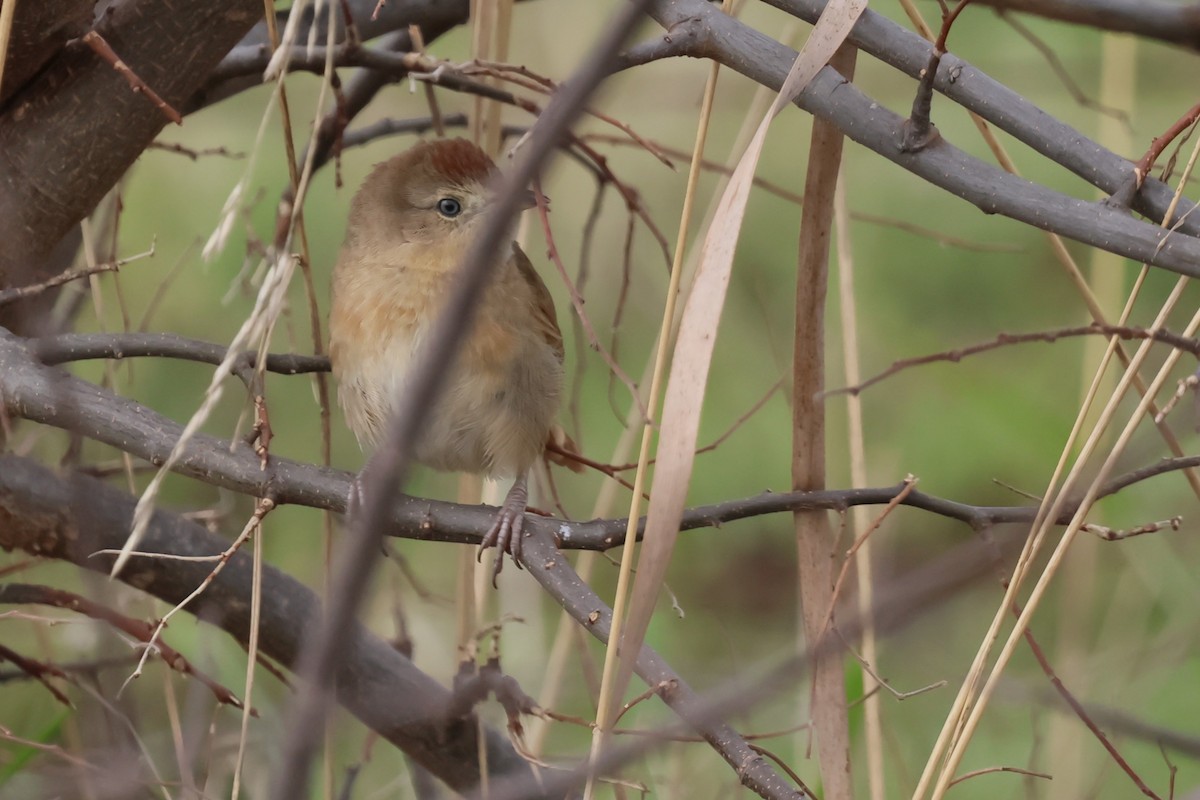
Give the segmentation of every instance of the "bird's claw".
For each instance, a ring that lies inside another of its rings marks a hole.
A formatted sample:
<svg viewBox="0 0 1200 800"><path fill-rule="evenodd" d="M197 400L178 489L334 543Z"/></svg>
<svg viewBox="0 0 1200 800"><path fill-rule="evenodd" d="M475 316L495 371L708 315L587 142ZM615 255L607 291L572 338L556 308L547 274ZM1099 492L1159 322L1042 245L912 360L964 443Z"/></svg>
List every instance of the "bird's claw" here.
<svg viewBox="0 0 1200 800"><path fill-rule="evenodd" d="M498 513L492 525L481 541L477 555L477 561L481 561L484 550L494 546L497 550L492 579L493 587L497 587L497 579L503 567L505 553L509 554L518 568L521 568L522 537L524 522L524 509L516 510L505 505Z"/></svg>
<svg viewBox="0 0 1200 800"><path fill-rule="evenodd" d="M481 562L484 550L494 546L498 549L493 570L492 582L493 587L497 587L497 579L503 567L505 553L509 554L518 568L521 568L522 543L527 497L524 480L517 482L509 492L504 503L498 511L492 525L482 539L477 554L477 562Z"/></svg>

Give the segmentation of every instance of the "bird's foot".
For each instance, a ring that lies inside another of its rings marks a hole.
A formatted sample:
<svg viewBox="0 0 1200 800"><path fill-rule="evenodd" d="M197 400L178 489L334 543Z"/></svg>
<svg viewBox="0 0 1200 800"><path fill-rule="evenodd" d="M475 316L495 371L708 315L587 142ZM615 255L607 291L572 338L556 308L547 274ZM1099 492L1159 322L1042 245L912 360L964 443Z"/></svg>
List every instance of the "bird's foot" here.
<svg viewBox="0 0 1200 800"><path fill-rule="evenodd" d="M496 588L498 575L502 569L505 553L511 555L516 566L521 569L520 561L523 529L528 498L526 480L524 476L517 480L509 491L491 526L481 541L476 560L481 560L484 549L495 546L498 552L495 561L492 583Z"/></svg>

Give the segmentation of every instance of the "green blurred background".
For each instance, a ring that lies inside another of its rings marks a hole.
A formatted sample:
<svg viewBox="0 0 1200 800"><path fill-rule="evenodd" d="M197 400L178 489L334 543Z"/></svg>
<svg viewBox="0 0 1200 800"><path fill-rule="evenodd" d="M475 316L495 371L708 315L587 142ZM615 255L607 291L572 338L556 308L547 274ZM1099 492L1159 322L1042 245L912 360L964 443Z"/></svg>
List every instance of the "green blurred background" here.
<svg viewBox="0 0 1200 800"><path fill-rule="evenodd" d="M970 250L884 224L852 223L862 373L871 376L897 359L956 348L999 334L1087 324L1087 312L1040 232L975 209L851 143L844 165L849 209L1007 251ZM121 330L123 304L135 327L167 276L172 282L147 327L227 343L253 304L247 236L269 241L287 172L277 112L261 87L204 111L163 132L161 141L249 154L264 112L271 115L262 145L251 161L148 151L130 173L121 194L120 255L142 252L155 240L156 256L121 269L119 301L112 276L102 278L103 313L86 306L78 330ZM1032 626L1060 675L1081 700L1118 708L1146 722L1200 737L1200 663L1197 659L1195 501L1181 476L1172 474L1105 500L1094 520L1118 528L1183 514L1183 529L1110 544L1081 536ZM1096 344L1077 340L1004 348L960 363L925 366L901 373L863 394L870 485L892 485L911 472L926 492L975 504L1018 504L1044 490L1096 363ZM700 504L790 488L789 372L799 213L795 203L759 190L751 198L704 406L701 443L717 438L781 379L785 386L715 451L698 458L689 502ZM668 580L685 617L662 602L649 639L700 690L755 672L795 650L798 624L795 550L790 516L780 514L683 535ZM960 797L1129 797L1136 791L1077 720L1040 697L1050 686L1026 650L1019 650L961 770L1007 765L1054 773L1052 783L1011 774L984 775L951 790ZM882 641L877 671L903 692L946 679L949 686L903 701L883 696L889 798L909 796L959 684L1002 594L986 574L973 586ZM447 683L455 667L455 546L400 541L396 546L434 597L422 597L394 563L383 565L362 617L379 635L393 637L399 607L411 630L417 664ZM1035 49L988 9L973 8L954 27L950 49L1087 135L1095 135L1101 115L1073 100ZM609 80L595 104L651 140L690 151L707 65L698 60L652 64ZM532 213L524 229L525 248L554 293L568 343L568 371L582 369L577 418L562 414L590 458L609 462L630 399L597 354L578 344L565 289L545 255L543 232ZM206 690L154 665L121 702L166 776L175 774L162 685L170 680L190 718L211 721L210 796L225 794L240 715L213 707ZM511 59L555 80L566 78L611 6L543 0L516 7ZM339 189L331 166L317 174L304 208L321 313L328 312L327 285L353 191L370 168L414 141L402 136L345 152ZM1136 101L1127 120L1136 152L1194 103L1193 55L1143 41L1136 46ZM505 629L504 667L537 697L559 615L528 576L510 569L503 574L498 608L525 618ZM667 264L645 227L638 224L617 355L630 376L641 376L660 322ZM627 773L664 797L725 797L739 794L736 778L706 746L679 744L655 751ZM975 535L966 526L902 508L873 537L880 580L920 565ZM117 390L181 422L195 412L212 370L200 365L142 359L114 370ZM608 190L591 247L586 311L607 346L622 278L627 217L619 196ZM0 724L22 736L71 745L99 715L86 695L80 713L67 713L34 684L0 684ZM319 462L320 427L313 383L306 377L271 377L267 386L276 455ZM326 567L321 514L287 506L269 515L264 534L267 561L318 588ZM673 172L638 147L597 144L618 176L633 185L672 244L686 181L686 160ZM106 627L84 621L56 628L12 618L1 623L5 641L31 655L62 660L129 650ZM595 181L570 159L557 158L545 179L555 240L569 271L576 269ZM290 695L265 674L257 683L245 797L262 797ZM244 652L228 638L186 617L175 617L167 641L239 693L244 677ZM791 108L774 123L758 175L795 193L802 191L811 118ZM1089 97L1098 97L1103 37L1088 30L1022 18L1050 46ZM234 536L252 510L251 500L171 476L161 503L180 512L218 506L220 531ZM723 69L707 155L723 163L747 117L755 85ZM165 607L49 563L20 578L94 592L133 616L155 618ZM354 797L406 797L411 791L397 753L380 744L359 777ZM862 55L855 83L900 114L910 106L915 82ZM736 720L746 731L776 730L805 720L809 692L799 685ZM1092 188L1000 133L1025 176L1077 196L1094 197ZM245 177L250 203L221 253L208 263L198 255L234 185ZM354 124L427 115L423 92L403 83L386 89ZM1156 744L1117 733L1113 739L1133 767L1165 798L1169 769ZM937 97L933 118L948 141L990 162L989 152L964 111ZM829 485L849 486L845 401L829 401ZM303 285L297 276L275 351L312 349ZM39 790L38 770L15 745L0 763L0 796L19 798ZM298 74L287 80L297 141L303 145L316 112L319 79ZM567 512L589 518L601 476L554 473ZM342 713L337 720L335 783L363 756L365 730ZM746 4L742 20L798 45L809 28L759 4ZM1143 424L1117 469L1124 472L1168 455L1160 437ZM830 278L828 384L844 385L836 276ZM206 431L227 438L246 409L243 389L232 382ZM814 786L819 779L802 734L766 742ZM573 658L559 712L591 715L583 671ZM420 469L407 488L415 494L453 500L458 478ZM1153 271L1132 319L1147 324L1176 278ZM555 723L547 741L552 755L581 754L589 737L582 729ZM333 464L357 470L364 457L334 411ZM470 31L461 29L431 44L431 54L458 62L470 57ZM1179 798L1200 784L1200 769L1182 753L1172 752ZM1195 450L1194 411L1186 401L1171 419L1186 451ZM626 719L646 728L671 718L651 702ZM52 433L29 445L50 462L61 456L64 440ZM472 112L473 99L438 89L442 112ZM601 560L592 582L610 598L617 570ZM857 775L865 797L860 711L853 712ZM715 200L718 178L704 175L699 208ZM1106 266L1127 288L1138 265ZM598 120L586 119L577 131L620 135ZM848 657L848 693L857 698L862 680ZM896 4L881 1L872 8L906 25ZM109 461L115 453L89 442L86 459ZM114 691L128 671L105 672L104 691ZM101 381L102 365L80 364L76 373ZM525 126L529 117L506 107L505 122ZM611 515L623 517L630 496L622 489ZM1067 244L1081 264L1093 258L1088 248ZM1189 288L1181 306L1189 316L1198 294ZM996 537L1021 537L1024 529L1003 528Z"/></svg>

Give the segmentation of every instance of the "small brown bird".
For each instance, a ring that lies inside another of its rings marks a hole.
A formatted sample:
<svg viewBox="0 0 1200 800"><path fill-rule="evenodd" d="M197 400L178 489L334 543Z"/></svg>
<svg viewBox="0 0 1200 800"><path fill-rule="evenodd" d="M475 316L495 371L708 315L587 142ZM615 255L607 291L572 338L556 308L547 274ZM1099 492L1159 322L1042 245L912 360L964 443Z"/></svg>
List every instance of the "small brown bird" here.
<svg viewBox="0 0 1200 800"><path fill-rule="evenodd" d="M497 167L481 149L464 139L423 142L375 167L353 199L346 238L333 273L329 355L339 384L338 397L347 422L363 449L376 444L410 375L418 347L447 301L451 282L477 231L478 223L490 202L489 185ZM551 438L563 383L563 343L551 295L524 253L513 241L510 252L491 278L438 405L431 412L415 450L415 460L436 469L516 479L482 544L481 549L494 545L518 559L527 500L527 474ZM503 558L497 558L495 573L499 573Z"/></svg>

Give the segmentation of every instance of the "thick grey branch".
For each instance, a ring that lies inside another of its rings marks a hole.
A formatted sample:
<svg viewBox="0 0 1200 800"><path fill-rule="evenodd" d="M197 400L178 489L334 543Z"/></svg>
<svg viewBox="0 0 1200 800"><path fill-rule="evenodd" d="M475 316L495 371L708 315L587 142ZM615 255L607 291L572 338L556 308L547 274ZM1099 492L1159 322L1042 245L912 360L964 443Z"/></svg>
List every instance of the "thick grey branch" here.
<svg viewBox="0 0 1200 800"><path fill-rule="evenodd" d="M1114 153L1070 126L1055 118L1003 84L957 56L943 54L934 89L1110 195L1119 193L1131 181L1134 164L1126 158ZM850 41L866 52L914 78L918 78L929 63L932 45L920 36L900 26L875 12L867 10L852 30ZM1155 223L1164 219L1174 191L1160 181L1148 179L1133 201L1132 207ZM825 0L767 0L775 6L813 23L825 6ZM1200 236L1200 220L1193 214L1184 220L1179 230ZM1177 210L1176 220L1188 214L1193 203L1184 199Z"/></svg>
<svg viewBox="0 0 1200 800"><path fill-rule="evenodd" d="M22 341L0 330L0 401L4 412L72 430L157 462L161 462L178 438L181 426L146 408L72 376L34 361ZM245 446L231 452L228 443L198 434L191 442L175 471L248 494L273 497L278 503L296 503L344 511L351 480L349 474L272 457L266 472L260 471L258 456ZM552 564L545 554L556 553L551 537L562 536L568 546L574 543L576 529L596 547L607 549L618 542L617 523L612 520L590 530L585 526L531 518L525 527L541 544L531 540L525 545L542 566L530 570L556 599L567 596L574 607L607 614L607 607L574 573L560 555ZM493 509L403 498L391 507L385 532L415 538L477 543L492 522ZM743 781L767 797L792 797L792 793L767 764L760 761L730 726L705 719L699 729L728 762L738 767ZM664 699L686 719L701 701L655 652L647 648L639 662L640 674L653 681L674 680L680 685ZM688 526L713 525L716 517L703 509ZM129 527L126 523L112 534L120 548ZM152 562L146 569L169 562Z"/></svg>
<svg viewBox="0 0 1200 800"><path fill-rule="evenodd" d="M991 6L998 9L1021 11L1047 18L1115 32L1127 33L1158 40L1200 51L1200 3L1191 2L1183 3L1172 0L976 0L977 4Z"/></svg>
<svg viewBox="0 0 1200 800"><path fill-rule="evenodd" d="M94 0L41 0L41 2L20 2L15 10L2 83L0 87L0 107L20 87L43 67L67 40L80 37L91 24Z"/></svg>
<svg viewBox="0 0 1200 800"><path fill-rule="evenodd" d="M62 47L40 72L11 97L0 112L0 242L0 287L32 284L47 276L29 273L43 266L52 249L80 219L90 212L164 126L165 117L147 98L133 92L122 76L85 46ZM259 0L180 0L169 5L156 0L129 0L113 5L94 27L131 70L175 108L191 95L224 54L250 29L263 12Z"/></svg>
<svg viewBox="0 0 1200 800"><path fill-rule="evenodd" d="M142 354L163 355L208 363L218 362L226 350L218 345L159 334L67 335L29 343L0 329L0 412L56 427L100 441L155 464L161 464L179 438L182 426L145 406L38 361L37 354L42 350L57 363L85 354L89 357ZM350 473L273 456L263 472L258 456L248 446L232 447L228 441L197 434L174 469L180 474L250 496L272 496L276 502L344 512L351 482ZM684 531L768 514L810 509L844 510L855 505L883 505L891 501L904 486L806 492L770 493L688 509L681 523ZM424 540L476 544L493 519L493 509L402 496L393 505L386 530L389 535ZM1036 509L1029 506L975 506L912 490L902 504L966 523L975 528L1032 521ZM552 535L563 549L607 550L623 543L626 519L611 519L576 522L530 517L526 527ZM1198 456L1163 461L1113 479L1103 487L1100 496L1106 497L1143 480L1199 464ZM271 355L267 363L285 374L301 371L298 363L322 369L324 360L305 356Z"/></svg>
<svg viewBox="0 0 1200 800"><path fill-rule="evenodd" d="M798 99L797 105L834 123L848 137L928 181L976 205L986 213L997 213L1130 258L1200 277L1200 240L1182 232L1196 228L1187 224L1169 235L1155 225L1133 219L1123 209L1069 197L1005 172L968 155L942 139L916 153L905 153L901 147L902 118L866 95L827 67ZM946 55L935 87L1107 191L1118 191L1132 172L1132 164L1100 147L962 61ZM691 55L715 59L758 82L777 90L796 54L793 50L725 15L702 0L658 0L650 11L665 28L702 21L704 34L691 50ZM858 47L913 74L927 64L930 44L868 10L849 38ZM1169 188L1148 182L1146 190L1138 194L1150 215L1166 209ZM825 4L819 0L772 0L798 16L815 19Z"/></svg>
<svg viewBox="0 0 1200 800"><path fill-rule="evenodd" d="M455 27L466 23L469 17L470 0L391 0L382 10L378 19L371 22L370 17L376 5L376 0L351 0L353 20L363 42L388 34L382 46L382 50L409 51L413 49L407 29L409 25L417 25L421 30L424 41L428 44ZM234 47L206 79L203 86L186 104L187 112L195 111L261 84L262 67L248 69L247 64L265 64L270 52L265 23L261 22ZM309 25L303 27L298 41L307 44L312 14L311 10L306 14ZM315 41L323 45L326 41L324 24L318 24ZM395 74L385 74L378 77L384 82L397 79ZM344 41L344 35L339 35L338 41ZM340 27L341 14L339 9L338 18Z"/></svg>
<svg viewBox="0 0 1200 800"><path fill-rule="evenodd" d="M338 701L360 719L456 790L467 791L479 783L478 722L473 718L447 722L444 717L451 693L387 643L351 621L346 650L335 675ZM135 498L100 481L77 474L62 479L30 459L0 455L0 547L63 560L106 574L112 566L112 556L93 556L98 550L120 550L131 527ZM263 566L259 647L265 655L294 670L305 642L321 617L321 603L312 591L274 567ZM192 613L223 628L245 646L250 632L252 558L239 551L208 588ZM120 580L171 604L181 602L212 571L213 563L135 557L120 574ZM172 513L157 511L139 551L194 557L218 555L229 542ZM490 728L486 730L489 772L494 776L532 777L528 766L503 735Z"/></svg>

